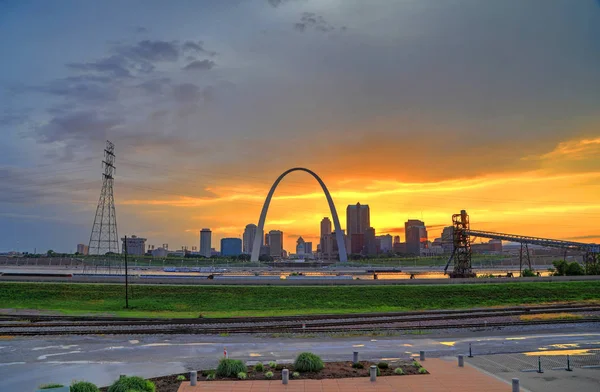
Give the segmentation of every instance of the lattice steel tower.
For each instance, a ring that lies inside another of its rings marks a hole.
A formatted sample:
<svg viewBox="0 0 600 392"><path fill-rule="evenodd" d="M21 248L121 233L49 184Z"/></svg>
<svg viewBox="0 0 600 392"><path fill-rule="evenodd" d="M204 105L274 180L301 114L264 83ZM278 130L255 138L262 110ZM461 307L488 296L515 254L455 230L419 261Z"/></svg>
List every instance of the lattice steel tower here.
<svg viewBox="0 0 600 392"><path fill-rule="evenodd" d="M119 244L113 189L115 166L114 144L107 140L104 152L104 159L102 163L104 168L102 189L98 203L89 242L89 255L94 254L103 255L108 252L119 253Z"/></svg>

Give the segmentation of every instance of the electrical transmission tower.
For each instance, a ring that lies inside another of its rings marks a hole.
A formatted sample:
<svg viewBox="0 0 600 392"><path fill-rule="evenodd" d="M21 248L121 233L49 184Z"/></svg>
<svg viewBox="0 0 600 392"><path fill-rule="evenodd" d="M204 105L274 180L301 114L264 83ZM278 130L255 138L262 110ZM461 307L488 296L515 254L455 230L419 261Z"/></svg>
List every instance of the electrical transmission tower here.
<svg viewBox="0 0 600 392"><path fill-rule="evenodd" d="M89 254L105 255L108 252L119 253L119 245L113 189L115 166L114 144L107 140L102 164L104 169L103 176L103 183L100 196L97 207L89 243Z"/></svg>

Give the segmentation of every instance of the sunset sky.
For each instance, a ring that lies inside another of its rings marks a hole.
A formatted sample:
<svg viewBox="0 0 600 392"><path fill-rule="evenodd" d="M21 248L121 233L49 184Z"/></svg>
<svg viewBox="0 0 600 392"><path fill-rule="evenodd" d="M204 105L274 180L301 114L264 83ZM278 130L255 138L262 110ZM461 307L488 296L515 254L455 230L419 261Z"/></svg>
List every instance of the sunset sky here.
<svg viewBox="0 0 600 392"><path fill-rule="evenodd" d="M370 204L372 225L379 234L402 235L407 218L425 220L432 240L451 222L451 214L467 209L474 229L600 243L600 0L258 0L168 1L7 0L0 4L0 251L74 251L77 243L88 243L101 186L102 152L106 138L115 143L117 168L115 184L119 236L136 234L157 247L166 242L174 249L199 245L199 229L212 228L214 247L221 237L240 237L246 224L257 223L264 199L275 178L289 167L304 166L320 175L333 195L344 229L347 204ZM306 172L290 174L277 189L264 229L282 229L287 250L292 252L298 235L318 243L319 221L330 214L320 187Z"/></svg>

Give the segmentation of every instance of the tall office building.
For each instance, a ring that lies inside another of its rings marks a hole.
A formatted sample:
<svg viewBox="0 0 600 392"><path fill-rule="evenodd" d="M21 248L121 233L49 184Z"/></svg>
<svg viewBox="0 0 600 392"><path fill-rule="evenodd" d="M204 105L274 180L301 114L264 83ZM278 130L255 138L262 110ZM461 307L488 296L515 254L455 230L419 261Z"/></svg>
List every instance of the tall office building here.
<svg viewBox="0 0 600 392"><path fill-rule="evenodd" d="M380 251L383 253L389 252L393 250L392 236L388 234L384 235L378 236L377 237L380 241Z"/></svg>
<svg viewBox="0 0 600 392"><path fill-rule="evenodd" d="M203 228L200 233L200 255L201 255L208 258L211 257L211 230L207 228Z"/></svg>
<svg viewBox="0 0 600 392"><path fill-rule="evenodd" d="M427 231L424 222L417 220L409 220L405 224L406 252L413 255L419 256L421 253L421 249L426 248L427 244Z"/></svg>
<svg viewBox="0 0 600 392"><path fill-rule="evenodd" d="M320 235L321 237L332 232L332 224L329 218L328 217L324 217L321 222L320 225Z"/></svg>
<svg viewBox="0 0 600 392"><path fill-rule="evenodd" d="M254 242L257 230L257 226L254 224L248 224L245 228L243 236L243 253L250 254L252 253L253 244ZM261 240L261 247L262 245L263 244Z"/></svg>
<svg viewBox="0 0 600 392"><path fill-rule="evenodd" d="M364 249L365 241L365 234L359 233L355 233L350 236L351 255L352 254L362 254Z"/></svg>
<svg viewBox="0 0 600 392"><path fill-rule="evenodd" d="M401 236L398 235L394 236L393 241L394 239L393 244L399 244L400 242L400 237Z"/></svg>
<svg viewBox="0 0 600 392"><path fill-rule="evenodd" d="M270 248L270 255L274 257L282 257L283 253L283 232L278 230L272 230L266 235L268 236L267 240L267 244Z"/></svg>
<svg viewBox="0 0 600 392"><path fill-rule="evenodd" d="M441 246L443 249L445 253L451 253L453 250L454 244L453 246L454 241L453 237L454 233L454 227L452 226L448 226L443 229L441 236Z"/></svg>
<svg viewBox="0 0 600 392"><path fill-rule="evenodd" d="M312 255L313 252L312 247L312 242L305 242L305 249L304 251L306 255Z"/></svg>
<svg viewBox="0 0 600 392"><path fill-rule="evenodd" d="M320 224L320 245L321 255L323 259L330 259L332 253L333 247L330 239L327 239L327 236L330 236L332 232L332 225L330 220L328 217L324 217ZM327 245L328 241L331 245L329 246Z"/></svg>
<svg viewBox="0 0 600 392"><path fill-rule="evenodd" d="M221 241L221 256L239 256L242 252L242 240L238 238L222 238Z"/></svg>
<svg viewBox="0 0 600 392"><path fill-rule="evenodd" d="M299 256L303 256L305 253L305 242L303 238L301 237L299 237L297 241L296 250L296 254Z"/></svg>
<svg viewBox="0 0 600 392"><path fill-rule="evenodd" d="M366 230L370 227L370 210L368 205L361 205L359 202L355 205L347 205L346 217L347 229L346 231L347 235L351 236L354 234L365 234Z"/></svg>

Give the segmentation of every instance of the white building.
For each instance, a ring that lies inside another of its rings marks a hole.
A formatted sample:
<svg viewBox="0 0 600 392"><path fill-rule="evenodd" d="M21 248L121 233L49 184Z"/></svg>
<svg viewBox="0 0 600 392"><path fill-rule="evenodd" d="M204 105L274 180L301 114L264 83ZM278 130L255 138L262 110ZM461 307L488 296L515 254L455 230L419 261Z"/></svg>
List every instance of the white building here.
<svg viewBox="0 0 600 392"><path fill-rule="evenodd" d="M380 240L380 252L383 253L391 252L393 249L393 241L392 243L393 237L389 234L385 234L387 235L382 235L375 237Z"/></svg>
<svg viewBox="0 0 600 392"><path fill-rule="evenodd" d="M132 255L144 255L146 251L146 244L147 238L139 238L133 235L125 240L125 237L121 239L122 241L122 251L123 253L127 252L127 254Z"/></svg>
<svg viewBox="0 0 600 392"><path fill-rule="evenodd" d="M167 256L169 252L167 249L160 247L152 250L151 253L153 257L165 257Z"/></svg>
<svg viewBox="0 0 600 392"><path fill-rule="evenodd" d="M200 233L200 254L203 256L208 258L211 257L211 230L207 228L203 228Z"/></svg>

